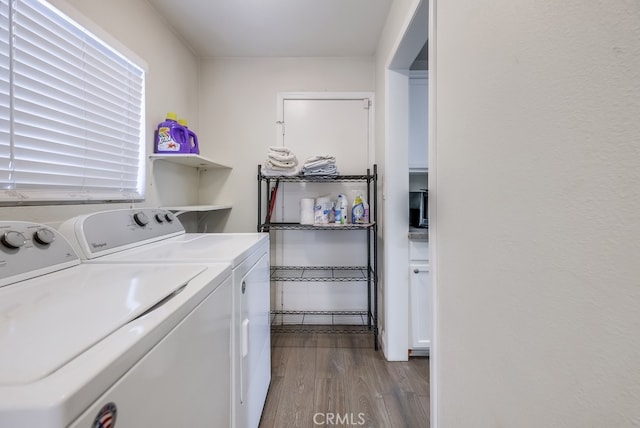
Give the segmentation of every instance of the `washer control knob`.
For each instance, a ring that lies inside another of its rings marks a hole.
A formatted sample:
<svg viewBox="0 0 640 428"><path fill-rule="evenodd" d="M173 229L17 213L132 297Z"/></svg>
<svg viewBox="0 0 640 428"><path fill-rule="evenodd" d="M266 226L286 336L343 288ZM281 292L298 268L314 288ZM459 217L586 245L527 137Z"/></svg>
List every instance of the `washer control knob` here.
<svg viewBox="0 0 640 428"><path fill-rule="evenodd" d="M44 228L40 228L34 233L33 238L37 243L44 245L49 245L55 241L55 234L51 230Z"/></svg>
<svg viewBox="0 0 640 428"><path fill-rule="evenodd" d="M16 249L21 247L26 244L26 239L24 235L20 232L16 231L6 231L0 239L0 242L6 247L12 249Z"/></svg>
<svg viewBox="0 0 640 428"><path fill-rule="evenodd" d="M159 223L163 223L165 221L164 217L160 214L157 214L154 216L156 221Z"/></svg>
<svg viewBox="0 0 640 428"><path fill-rule="evenodd" d="M134 214L133 217L136 224L142 227L146 226L149 222L149 220L147 216L143 212L139 212Z"/></svg>
<svg viewBox="0 0 640 428"><path fill-rule="evenodd" d="M173 214L169 213L166 213L164 217L165 217L166 221L170 223L174 221L174 217Z"/></svg>

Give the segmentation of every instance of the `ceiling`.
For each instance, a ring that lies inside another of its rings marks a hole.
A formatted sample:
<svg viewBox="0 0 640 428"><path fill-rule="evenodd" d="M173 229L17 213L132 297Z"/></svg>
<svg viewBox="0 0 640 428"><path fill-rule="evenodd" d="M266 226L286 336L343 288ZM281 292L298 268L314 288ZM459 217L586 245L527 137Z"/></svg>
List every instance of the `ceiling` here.
<svg viewBox="0 0 640 428"><path fill-rule="evenodd" d="M199 57L346 57L373 56L389 10L392 0L180 0L147 0L166 20Z"/></svg>

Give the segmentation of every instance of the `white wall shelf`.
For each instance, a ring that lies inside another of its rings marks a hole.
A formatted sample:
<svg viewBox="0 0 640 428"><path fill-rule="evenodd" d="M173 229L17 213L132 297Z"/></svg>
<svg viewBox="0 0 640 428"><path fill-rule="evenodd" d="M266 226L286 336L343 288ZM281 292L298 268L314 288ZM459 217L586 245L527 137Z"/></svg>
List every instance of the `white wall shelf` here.
<svg viewBox="0 0 640 428"><path fill-rule="evenodd" d="M232 208L232 204L223 204L221 205L193 205L171 206L164 206L159 208L174 212L176 215L180 215L186 212L205 212L223 210Z"/></svg>
<svg viewBox="0 0 640 428"><path fill-rule="evenodd" d="M149 155L149 158L155 166L155 161L159 160L170 163L189 167L198 171L198 181L197 186L200 187L200 182L201 172L213 169L221 170L226 169L231 169L231 167L212 160L203 156L196 154L171 154L158 153ZM160 208L174 212L176 216L189 212L213 212L227 210L232 208L232 204L228 203L218 204L203 204L197 202L193 204L169 205L165 205Z"/></svg>
<svg viewBox="0 0 640 428"><path fill-rule="evenodd" d="M159 160L201 169L221 169L225 168L230 169L231 167L217 162L197 154L155 154L148 156L152 161Z"/></svg>

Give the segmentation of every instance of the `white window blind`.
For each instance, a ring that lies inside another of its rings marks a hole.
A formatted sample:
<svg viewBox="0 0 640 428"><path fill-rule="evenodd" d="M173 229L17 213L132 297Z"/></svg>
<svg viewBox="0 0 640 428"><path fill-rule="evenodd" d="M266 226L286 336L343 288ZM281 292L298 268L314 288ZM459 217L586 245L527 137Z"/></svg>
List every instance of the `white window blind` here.
<svg viewBox="0 0 640 428"><path fill-rule="evenodd" d="M0 181L4 189L4 184L9 182L10 178L11 155L10 128L10 106L9 102L10 96L10 51L9 42L10 38L9 27L9 8L6 0L0 1Z"/></svg>
<svg viewBox="0 0 640 428"><path fill-rule="evenodd" d="M1 7L0 80L0 184L3 190L0 198L1 202L40 203L59 201L108 201L139 200L144 198L144 70L102 42L95 36L42 0L0 0Z"/></svg>

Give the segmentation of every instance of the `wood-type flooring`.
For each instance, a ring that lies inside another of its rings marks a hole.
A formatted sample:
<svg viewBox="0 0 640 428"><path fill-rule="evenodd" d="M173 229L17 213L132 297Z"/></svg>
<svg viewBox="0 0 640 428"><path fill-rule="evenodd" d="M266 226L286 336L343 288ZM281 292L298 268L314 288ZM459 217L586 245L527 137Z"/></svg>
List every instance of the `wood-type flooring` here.
<svg viewBox="0 0 640 428"><path fill-rule="evenodd" d="M429 359L425 357L413 357L407 362L387 362L381 350L374 351L372 336L363 334L331 334L315 333L272 333L272 378L259 428L321 427L429 428L429 403Z"/></svg>

